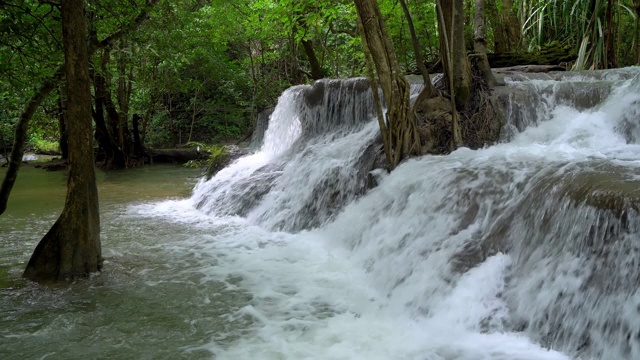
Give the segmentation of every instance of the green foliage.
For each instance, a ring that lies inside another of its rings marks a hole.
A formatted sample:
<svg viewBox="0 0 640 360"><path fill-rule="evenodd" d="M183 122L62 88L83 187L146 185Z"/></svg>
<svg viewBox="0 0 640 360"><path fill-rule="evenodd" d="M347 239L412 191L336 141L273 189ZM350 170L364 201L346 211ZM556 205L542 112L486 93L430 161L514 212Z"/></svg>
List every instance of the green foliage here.
<svg viewBox="0 0 640 360"><path fill-rule="evenodd" d="M56 122L42 112L39 112L34 115L31 122L30 130L28 136L28 147L33 151L37 153L50 154L58 154L60 150L58 141L59 135Z"/></svg>
<svg viewBox="0 0 640 360"><path fill-rule="evenodd" d="M332 78L362 76L366 73L361 41L356 30L356 13L352 0L183 0L160 2L143 26L111 48L106 70L101 69L101 53L92 58L93 70L107 77L107 87L118 110L123 113L130 129L132 114L141 115L146 147L175 147L190 142L223 143L243 137L249 131L255 114L264 108L273 106L283 90L292 85L310 82L311 59L302 43L310 44L323 74ZM616 65L626 65L635 63L631 50L640 40L637 35L638 17L632 9L634 0L609 1L523 0L494 0L492 8L500 14L513 9L522 25L522 45L533 51L554 43L571 47L578 56L575 68L599 68L608 66L612 51L607 49L607 41L613 41ZM27 99L62 60L60 12L57 7L38 0L8 0L0 3L0 136L10 143L14 125ZM90 29L99 40L128 24L139 12L145 1L91 0L86 8ZM378 1L403 72L417 72L406 19L397 0ZM426 62L436 63L440 57L435 0L411 0L407 1ZM30 130L30 147L50 150L57 139L57 99L49 99L37 112ZM471 34L474 0L466 0L465 8L467 22L465 31ZM118 92L123 81L129 87L128 106L119 103ZM493 37L497 25L505 19L491 18L488 24L488 40ZM608 19L607 7L612 10Z"/></svg>
<svg viewBox="0 0 640 360"><path fill-rule="evenodd" d="M523 33L530 49L536 48L555 42L571 45L579 55L574 67L575 69L606 68L613 65L634 63L633 52L620 50L633 48L633 43L638 41L635 37L635 28L637 24L637 16L630 8L631 2L599 0L593 1L539 0L522 4ZM607 50L608 41L612 43ZM612 65L609 60L614 60Z"/></svg>
<svg viewBox="0 0 640 360"><path fill-rule="evenodd" d="M37 153L48 154L58 154L60 150L59 149L59 142L55 141L48 140L37 133L31 133L28 139L28 143L32 150Z"/></svg>

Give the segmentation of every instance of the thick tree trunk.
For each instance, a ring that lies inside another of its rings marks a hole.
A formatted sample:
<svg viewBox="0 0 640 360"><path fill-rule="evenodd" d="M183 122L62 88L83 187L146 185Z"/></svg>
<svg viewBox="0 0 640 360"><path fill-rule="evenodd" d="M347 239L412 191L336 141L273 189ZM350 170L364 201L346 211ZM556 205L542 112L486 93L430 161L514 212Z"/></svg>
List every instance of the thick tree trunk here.
<svg viewBox="0 0 640 360"><path fill-rule="evenodd" d="M64 0L61 7L63 37L65 53L65 71L67 82L67 110L69 141L69 172L67 198L62 214L53 226L37 246L23 274L26 278L41 282L52 282L69 280L87 276L92 272L99 271L102 265L98 197L95 175L92 139L90 78L89 73L86 29L83 8L84 0Z"/></svg>
<svg viewBox="0 0 640 360"><path fill-rule="evenodd" d="M476 0L475 3L474 32L474 50L476 54L476 59L478 68L480 71L484 80L488 85L492 86L496 84L496 80L491 70L487 55L485 20L485 0Z"/></svg>
<svg viewBox="0 0 640 360"><path fill-rule="evenodd" d="M385 150L390 168L395 168L405 157L420 152L420 139L414 117L409 105L410 87L400 70L397 59L376 0L355 0L365 50L369 53L374 63L386 103L387 110L385 118L382 118L378 100L378 110L379 122L385 146ZM368 63L370 71L370 79L374 96L377 100L377 83L373 73L372 66Z"/></svg>
<svg viewBox="0 0 640 360"><path fill-rule="evenodd" d="M437 92L430 79L424 60L422 56L421 48L416 34L415 29L411 15L408 7L405 0L400 0L400 3L406 18L412 42L416 63L419 70L422 76L425 87L423 91L425 97L430 98L437 95Z"/></svg>

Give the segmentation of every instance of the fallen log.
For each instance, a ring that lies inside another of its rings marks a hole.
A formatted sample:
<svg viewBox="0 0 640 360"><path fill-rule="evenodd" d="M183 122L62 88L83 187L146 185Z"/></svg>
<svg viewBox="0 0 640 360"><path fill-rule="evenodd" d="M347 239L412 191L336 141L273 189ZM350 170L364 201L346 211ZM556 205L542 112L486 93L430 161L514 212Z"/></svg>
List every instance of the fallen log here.
<svg viewBox="0 0 640 360"><path fill-rule="evenodd" d="M199 151L197 148L187 148L183 149L148 149L148 155L151 160L150 163L185 163L191 160L206 159L208 155L207 153Z"/></svg>

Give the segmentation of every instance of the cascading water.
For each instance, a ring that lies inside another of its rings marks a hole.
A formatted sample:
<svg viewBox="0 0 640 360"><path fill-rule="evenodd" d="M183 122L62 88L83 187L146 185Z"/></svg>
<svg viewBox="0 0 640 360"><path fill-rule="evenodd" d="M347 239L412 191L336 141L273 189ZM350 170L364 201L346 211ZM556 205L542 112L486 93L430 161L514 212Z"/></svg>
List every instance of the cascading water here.
<svg viewBox="0 0 640 360"><path fill-rule="evenodd" d="M198 184L190 201L161 206L165 215L178 207L191 214L199 226L211 226L212 236L191 241L189 252L214 255L216 266L207 265L205 255L200 272L250 294L250 303L228 317L230 322L250 319L245 334L228 344L218 337L194 349L211 351L219 359L462 359L640 359L640 350L640 158L640 69L632 68L571 78L517 79L507 85L510 92L506 142L481 150L460 149L447 156L427 156L407 161L390 173L376 172L378 186L368 190L367 175L375 165L377 129L370 92L363 80L331 81L286 90L273 113L260 151L238 160L209 181Z"/></svg>
<svg viewBox="0 0 640 360"><path fill-rule="evenodd" d="M362 151L369 146L373 148L378 132L376 123L371 121L374 109L372 97L366 79L321 81L312 86L298 86L285 91L273 113L260 151L242 159L223 170L213 179L196 187L194 196L199 208L209 213L219 215L242 215L270 229L299 230L321 224L333 215L337 209L365 191L367 186L367 174L372 168L375 158L370 151ZM310 162L315 166L306 166Z"/></svg>

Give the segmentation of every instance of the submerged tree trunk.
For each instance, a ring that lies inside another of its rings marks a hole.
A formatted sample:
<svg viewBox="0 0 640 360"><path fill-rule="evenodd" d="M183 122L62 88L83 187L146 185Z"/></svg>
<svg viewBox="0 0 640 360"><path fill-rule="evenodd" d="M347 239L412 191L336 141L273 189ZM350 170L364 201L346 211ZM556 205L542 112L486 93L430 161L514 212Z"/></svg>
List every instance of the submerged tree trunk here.
<svg viewBox="0 0 640 360"><path fill-rule="evenodd" d="M399 65L376 0L355 0L364 47L370 73L370 79L374 96L378 101L377 84L370 61L374 63L386 103L387 111L383 118L379 100L377 103L377 108L380 127L384 142L386 155L391 169L395 168L405 157L420 152L420 139L414 117L409 105L410 89L409 84L401 72Z"/></svg>
<svg viewBox="0 0 640 360"><path fill-rule="evenodd" d="M35 281L44 282L64 281L87 276L92 272L99 271L102 265L98 197L95 175L92 139L90 78L89 73L86 29L83 7L84 0L65 0L62 4L61 8L65 61L69 147L69 172L67 196L64 208L59 218L37 246L22 276Z"/></svg>
<svg viewBox="0 0 640 360"><path fill-rule="evenodd" d="M474 49L476 56L477 65L482 75L483 79L488 85L492 86L496 84L496 80L491 70L487 55L485 20L485 0L476 0L475 3L474 30Z"/></svg>

